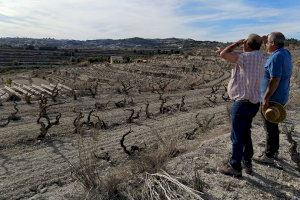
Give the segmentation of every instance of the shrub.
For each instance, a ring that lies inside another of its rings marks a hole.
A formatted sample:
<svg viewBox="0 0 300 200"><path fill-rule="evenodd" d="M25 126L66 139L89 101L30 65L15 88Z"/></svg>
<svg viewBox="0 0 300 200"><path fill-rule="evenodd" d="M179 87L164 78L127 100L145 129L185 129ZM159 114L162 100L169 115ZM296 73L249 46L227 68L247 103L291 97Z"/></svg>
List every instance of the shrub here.
<svg viewBox="0 0 300 200"><path fill-rule="evenodd" d="M10 78L9 77L6 81L6 85L11 86L12 82L12 79Z"/></svg>
<svg viewBox="0 0 300 200"><path fill-rule="evenodd" d="M88 60L90 63L105 62L109 62L109 57L107 56L100 56L98 57L93 57L88 59Z"/></svg>

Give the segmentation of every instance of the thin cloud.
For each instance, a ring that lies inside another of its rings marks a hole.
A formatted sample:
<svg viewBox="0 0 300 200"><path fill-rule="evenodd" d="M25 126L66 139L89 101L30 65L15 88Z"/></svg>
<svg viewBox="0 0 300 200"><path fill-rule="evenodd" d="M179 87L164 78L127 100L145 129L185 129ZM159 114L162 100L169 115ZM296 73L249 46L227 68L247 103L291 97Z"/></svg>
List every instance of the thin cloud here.
<svg viewBox="0 0 300 200"><path fill-rule="evenodd" d="M244 36L247 31L256 32L260 32L268 26L268 30L283 28L291 35L299 33L293 24L295 20L299 15L296 8L291 11L283 8L261 7L247 4L247 1L237 0L238 1L216 0L207 1L201 0L117 0L53 0L49 1L43 0L4 0L0 2L0 36L6 36L33 37L42 38L47 37L63 39L89 39L110 38L114 39L131 37L160 38L174 37L198 39L199 40L214 40L225 41L238 39ZM193 3L193 14L180 12L184 6L188 6ZM229 20L240 20L238 24L234 24L229 27L225 24ZM255 24L243 23L243 20L252 20L260 23ZM279 16L286 16L286 20L275 21Z"/></svg>

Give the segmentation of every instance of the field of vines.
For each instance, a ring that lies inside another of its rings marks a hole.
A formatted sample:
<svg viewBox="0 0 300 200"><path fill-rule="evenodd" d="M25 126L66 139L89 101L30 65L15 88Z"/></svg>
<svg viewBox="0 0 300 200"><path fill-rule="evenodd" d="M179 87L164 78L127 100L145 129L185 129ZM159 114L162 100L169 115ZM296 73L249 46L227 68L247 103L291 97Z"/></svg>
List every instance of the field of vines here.
<svg viewBox="0 0 300 200"><path fill-rule="evenodd" d="M83 152L94 158L104 173L113 167L119 166L145 151L156 151L158 143L169 141L176 141L178 148L203 140L207 140L228 132L229 121L228 116L230 102L227 93L226 87L230 74L231 66L217 56L212 49L200 49L195 55L161 55L150 58L145 62L139 62L112 64L105 63L86 66L71 65L73 66L40 69L23 69L5 72L0 75L0 180L0 199L27 199L38 193L45 192L46 188L58 188L69 184L75 180L70 169L80 163ZM176 156L184 151L179 150L171 154Z"/></svg>

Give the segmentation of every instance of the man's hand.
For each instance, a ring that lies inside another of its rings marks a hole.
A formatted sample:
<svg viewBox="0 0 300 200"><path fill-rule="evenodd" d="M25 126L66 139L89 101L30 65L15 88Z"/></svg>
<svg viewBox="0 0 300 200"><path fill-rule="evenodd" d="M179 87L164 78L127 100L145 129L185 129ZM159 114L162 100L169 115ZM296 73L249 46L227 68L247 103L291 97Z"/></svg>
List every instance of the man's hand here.
<svg viewBox="0 0 300 200"><path fill-rule="evenodd" d="M271 78L268 85L265 93L263 98L262 107L264 109L268 108L269 104L269 100L270 98L274 93L278 87L279 83L281 78L277 78L273 77L274 78Z"/></svg>
<svg viewBox="0 0 300 200"><path fill-rule="evenodd" d="M222 50L220 47L215 47L218 49L215 51L218 55L219 54L223 51Z"/></svg>
<svg viewBox="0 0 300 200"><path fill-rule="evenodd" d="M245 43L247 41L245 39L241 39L236 42L234 43L238 46L239 46Z"/></svg>
<svg viewBox="0 0 300 200"><path fill-rule="evenodd" d="M269 98L264 97L263 100L262 105L262 109L265 110L269 107Z"/></svg>

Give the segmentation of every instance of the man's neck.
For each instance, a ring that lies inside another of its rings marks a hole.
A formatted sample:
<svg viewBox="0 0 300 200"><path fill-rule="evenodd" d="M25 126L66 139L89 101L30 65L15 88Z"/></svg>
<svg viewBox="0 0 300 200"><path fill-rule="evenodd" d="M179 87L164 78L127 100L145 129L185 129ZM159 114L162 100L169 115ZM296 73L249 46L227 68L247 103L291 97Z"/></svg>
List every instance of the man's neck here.
<svg viewBox="0 0 300 200"><path fill-rule="evenodd" d="M281 48L277 47L273 49L269 52L271 54L278 50L279 49Z"/></svg>

